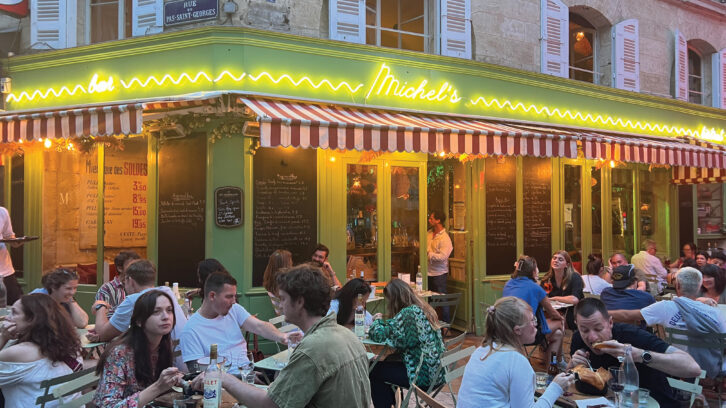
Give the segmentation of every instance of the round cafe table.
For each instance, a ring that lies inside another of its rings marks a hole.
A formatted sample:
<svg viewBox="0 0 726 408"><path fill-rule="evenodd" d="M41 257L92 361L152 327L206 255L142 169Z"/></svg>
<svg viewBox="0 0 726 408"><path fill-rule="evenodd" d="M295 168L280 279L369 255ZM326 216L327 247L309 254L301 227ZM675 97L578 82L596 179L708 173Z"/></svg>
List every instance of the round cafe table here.
<svg viewBox="0 0 726 408"><path fill-rule="evenodd" d="M586 406L584 400L592 400L605 397L601 397L580 393L573 384L568 390L570 395L564 395L559 398L556 403L556 406L567 408L578 408ZM660 408L660 406L656 400L651 396L649 395L648 404L644 406L642 405L638 408ZM608 391L607 400L612 404L613 400L612 393ZM537 389L535 393L539 397L544 390L542 389ZM596 405L598 403L594 401L590 404ZM578 405L578 401L580 401L580 405Z"/></svg>

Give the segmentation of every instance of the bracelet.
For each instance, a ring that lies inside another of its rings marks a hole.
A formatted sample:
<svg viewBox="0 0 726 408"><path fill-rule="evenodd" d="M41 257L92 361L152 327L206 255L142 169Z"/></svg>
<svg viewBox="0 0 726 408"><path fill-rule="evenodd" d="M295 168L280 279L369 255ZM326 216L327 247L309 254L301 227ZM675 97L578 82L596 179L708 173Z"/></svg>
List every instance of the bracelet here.
<svg viewBox="0 0 726 408"><path fill-rule="evenodd" d="M103 306L103 308L107 308L109 307L105 304L102 303L97 305L94 308L94 309L97 313Z"/></svg>

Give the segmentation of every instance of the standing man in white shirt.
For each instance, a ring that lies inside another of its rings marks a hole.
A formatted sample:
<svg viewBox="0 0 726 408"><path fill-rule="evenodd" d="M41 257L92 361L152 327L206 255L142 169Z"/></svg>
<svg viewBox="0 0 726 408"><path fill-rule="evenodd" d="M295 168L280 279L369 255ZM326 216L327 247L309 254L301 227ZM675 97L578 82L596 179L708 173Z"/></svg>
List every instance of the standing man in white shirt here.
<svg viewBox="0 0 726 408"><path fill-rule="evenodd" d="M446 219L445 213L439 210L435 210L430 213L428 221L432 229L427 235L428 281L428 288L435 292L446 293L447 279L447 275L449 271L449 264L448 259L453 249L451 240L443 225ZM449 323L449 307L442 307L442 320Z"/></svg>
<svg viewBox="0 0 726 408"><path fill-rule="evenodd" d="M22 290L15 276L15 272L6 243L0 243L0 279L2 279L7 291L7 305L9 306L13 304L23 295ZM15 238L8 210L4 207L0 207L0 232L3 239ZM14 246L18 246L22 244L11 244Z"/></svg>
<svg viewBox="0 0 726 408"><path fill-rule="evenodd" d="M658 285L648 285L652 296L658 295L667 284L666 279L668 272L663 265L660 259L655 256L657 251L656 242L650 239L646 239L643 243L643 250L636 254L631 258L631 263L638 269L642 271L647 275L655 275L658 281Z"/></svg>

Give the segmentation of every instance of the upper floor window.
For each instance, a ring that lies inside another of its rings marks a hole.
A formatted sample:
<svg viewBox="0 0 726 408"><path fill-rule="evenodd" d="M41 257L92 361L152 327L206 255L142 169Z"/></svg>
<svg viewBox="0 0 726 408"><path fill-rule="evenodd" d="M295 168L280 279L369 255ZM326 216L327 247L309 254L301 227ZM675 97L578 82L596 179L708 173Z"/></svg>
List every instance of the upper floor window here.
<svg viewBox="0 0 726 408"><path fill-rule="evenodd" d="M379 46L425 52L429 52L429 0L366 0L366 43Z"/></svg>
<svg viewBox="0 0 726 408"><path fill-rule="evenodd" d="M594 83L599 83L598 73L595 70L595 46L597 38L597 33L594 27L583 17L575 13L569 13L569 78Z"/></svg>
<svg viewBox="0 0 726 408"><path fill-rule="evenodd" d="M688 101L692 103L703 104L703 78L702 59L700 54L694 48L688 48Z"/></svg>
<svg viewBox="0 0 726 408"><path fill-rule="evenodd" d="M126 38L131 32L131 16L132 4L131 0L90 0L88 14L89 18L87 26L89 38L88 39L90 44Z"/></svg>

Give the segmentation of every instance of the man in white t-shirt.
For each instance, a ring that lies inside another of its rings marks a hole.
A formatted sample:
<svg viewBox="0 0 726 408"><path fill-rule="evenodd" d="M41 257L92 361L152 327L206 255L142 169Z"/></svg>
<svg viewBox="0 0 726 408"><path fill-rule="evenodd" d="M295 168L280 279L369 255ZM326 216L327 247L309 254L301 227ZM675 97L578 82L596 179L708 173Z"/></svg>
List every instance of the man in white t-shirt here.
<svg viewBox="0 0 726 408"><path fill-rule="evenodd" d="M681 269L676 277L675 286L678 297L673 300L665 300L657 302L640 310L625 310L609 311L614 319L620 321L636 320L643 319L649 327L658 324L668 328L691 331L695 337L699 333L693 329L696 325L705 333L726 333L726 321L717 308L705 304L697 300L699 290L702 284L702 273L695 268L687 267ZM701 367L706 370L709 377L714 377L719 371L717 366L712 365L720 360L718 355L699 355L698 350L690 350L684 345L674 344L674 346L690 353ZM721 368L721 370L726 370L726 360Z"/></svg>
<svg viewBox="0 0 726 408"><path fill-rule="evenodd" d="M204 284L204 301L198 312L191 316L181 334L180 343L183 359L190 371L196 371L198 367L197 360L203 357L209 356L210 344L217 344L219 356L237 361L248 361L247 354L247 344L242 334L242 330L256 334L279 343L286 344L290 336L302 336L299 332L286 334L279 331L275 326L268 322L262 321L251 315L241 306L236 302L237 282L228 272L214 272L209 275ZM229 370L233 373L237 371L236 365Z"/></svg>
<svg viewBox="0 0 726 408"><path fill-rule="evenodd" d="M655 276L658 282L658 285L653 284L649 285L651 295L655 296L660 293L667 283L666 281L668 272L663 265L660 259L655 256L657 252L656 241L648 239L643 242L643 249L639 253L632 256L631 263L638 269L643 271L646 275Z"/></svg>

